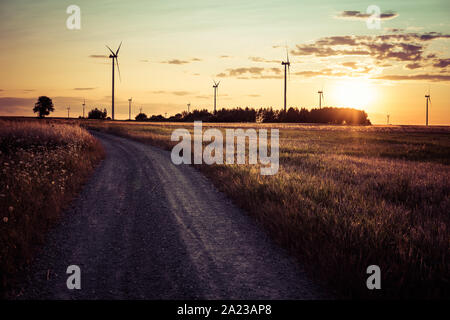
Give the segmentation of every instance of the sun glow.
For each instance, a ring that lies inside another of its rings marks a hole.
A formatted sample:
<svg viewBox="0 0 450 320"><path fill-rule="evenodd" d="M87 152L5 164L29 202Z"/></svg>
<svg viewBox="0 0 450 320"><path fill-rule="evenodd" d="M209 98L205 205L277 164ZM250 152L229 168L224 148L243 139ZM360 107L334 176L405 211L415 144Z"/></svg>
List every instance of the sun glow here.
<svg viewBox="0 0 450 320"><path fill-rule="evenodd" d="M348 107L362 109L367 109L374 100L376 96L375 88L371 84L370 82L364 79L359 80L350 80L337 83L333 91L336 101L340 107Z"/></svg>

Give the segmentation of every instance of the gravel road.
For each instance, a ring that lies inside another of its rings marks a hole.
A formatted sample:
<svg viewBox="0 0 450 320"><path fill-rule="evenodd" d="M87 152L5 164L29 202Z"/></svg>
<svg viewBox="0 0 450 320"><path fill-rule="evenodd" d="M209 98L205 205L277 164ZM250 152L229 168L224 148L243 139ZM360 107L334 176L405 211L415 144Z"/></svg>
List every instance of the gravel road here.
<svg viewBox="0 0 450 320"><path fill-rule="evenodd" d="M21 299L320 299L324 294L307 276L297 262L273 242L247 214L236 207L204 177L192 167L186 165L176 166L172 164L169 152L127 139L100 133L93 133L104 145L107 154L106 158L96 170L70 209L65 212L60 224L50 232L46 244L30 267L29 275ZM69 265L78 265L81 269L81 290L69 290L66 286L67 275L66 270Z"/></svg>

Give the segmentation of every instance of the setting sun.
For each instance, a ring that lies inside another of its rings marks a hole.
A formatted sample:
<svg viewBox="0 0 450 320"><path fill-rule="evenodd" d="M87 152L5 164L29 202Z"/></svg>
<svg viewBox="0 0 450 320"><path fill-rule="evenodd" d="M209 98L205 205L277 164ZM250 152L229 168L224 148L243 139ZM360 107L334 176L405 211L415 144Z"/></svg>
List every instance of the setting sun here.
<svg viewBox="0 0 450 320"><path fill-rule="evenodd" d="M368 107L368 105L374 101L376 97L376 90L365 78L360 80L350 80L337 83L333 89L333 94L339 106L346 106L354 108L363 109Z"/></svg>

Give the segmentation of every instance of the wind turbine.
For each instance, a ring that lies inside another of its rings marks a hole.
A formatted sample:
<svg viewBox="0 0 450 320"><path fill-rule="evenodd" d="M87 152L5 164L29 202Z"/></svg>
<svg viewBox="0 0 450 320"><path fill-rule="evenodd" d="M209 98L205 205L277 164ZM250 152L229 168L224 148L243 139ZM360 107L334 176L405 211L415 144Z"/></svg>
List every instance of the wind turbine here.
<svg viewBox="0 0 450 320"><path fill-rule="evenodd" d="M286 48L287 59L286 61L282 61L281 63L284 67L284 110L286 113L287 105L287 72L289 72L289 78L290 76L290 65L288 51L287 45Z"/></svg>
<svg viewBox="0 0 450 320"><path fill-rule="evenodd" d="M190 111L190 107L191 103L189 102L187 105L188 114Z"/></svg>
<svg viewBox="0 0 450 320"><path fill-rule="evenodd" d="M391 115L387 114L387 125L389 125L389 122L390 116Z"/></svg>
<svg viewBox="0 0 450 320"><path fill-rule="evenodd" d="M68 120L70 117L70 113L69 115L70 111L70 106L68 106L67 108L68 114L68 118L67 116Z"/></svg>
<svg viewBox="0 0 450 320"><path fill-rule="evenodd" d="M428 126L428 103L430 103L430 108L431 106L431 100L430 89L427 95L425 95L426 101L426 126Z"/></svg>
<svg viewBox="0 0 450 320"><path fill-rule="evenodd" d="M83 107L83 120L85 117L85 98L84 101L82 105Z"/></svg>
<svg viewBox="0 0 450 320"><path fill-rule="evenodd" d="M131 107L132 97L128 99L129 105L129 120L131 120Z"/></svg>
<svg viewBox="0 0 450 320"><path fill-rule="evenodd" d="M115 80L114 76L115 66L115 62L116 62L119 75L119 79L121 80L120 71L118 60L118 54L121 47L122 42L121 42L116 52L114 54L114 52L110 47L106 45L106 46L110 51L111 53L109 57L110 58L112 59L112 120L114 120L114 80Z"/></svg>
<svg viewBox="0 0 450 320"><path fill-rule="evenodd" d="M322 101L323 99L324 101L324 97L323 92L321 89L319 92L318 90L319 98L319 109L321 109Z"/></svg>
<svg viewBox="0 0 450 320"><path fill-rule="evenodd" d="M214 92L214 115L216 112L216 97L218 89L218 87L220 83L220 81L216 83L215 79L214 81L213 79L214 85L213 84Z"/></svg>

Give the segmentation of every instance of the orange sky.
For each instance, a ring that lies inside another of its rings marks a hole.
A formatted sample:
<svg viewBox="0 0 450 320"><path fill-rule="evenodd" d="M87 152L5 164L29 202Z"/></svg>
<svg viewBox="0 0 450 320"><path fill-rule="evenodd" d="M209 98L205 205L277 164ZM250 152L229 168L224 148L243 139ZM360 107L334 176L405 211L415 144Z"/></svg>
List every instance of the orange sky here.
<svg viewBox="0 0 450 320"><path fill-rule="evenodd" d="M52 97L56 110L54 116L67 116L67 106L71 107L71 117L82 114L82 102L86 99L87 108L104 107L111 113L111 64L105 44L115 48L123 41L119 57L121 81L116 77L116 119L128 119L128 98L133 97L133 116L142 108L146 114L174 114L185 110L188 102L194 107L212 109L213 97L213 79L220 80L218 107L283 107L281 60L286 57L285 45L290 49L291 73L288 85L288 106L312 108L318 105L317 91L323 89L326 106L354 107L366 110L372 123L385 123L388 113L393 124L423 124L425 120L425 94L431 89L430 123L450 125L449 99L450 95L450 25L448 21L450 6L449 1L412 1L396 4L391 1L378 1L382 13L380 29L368 29L367 24L366 5L358 1L278 1L198 1L80 1L76 4L81 8L81 30L69 30L66 26L68 3L61 1L2 1L0 5L0 30L3 36L0 64L0 115L33 115L32 108L39 95Z"/></svg>

